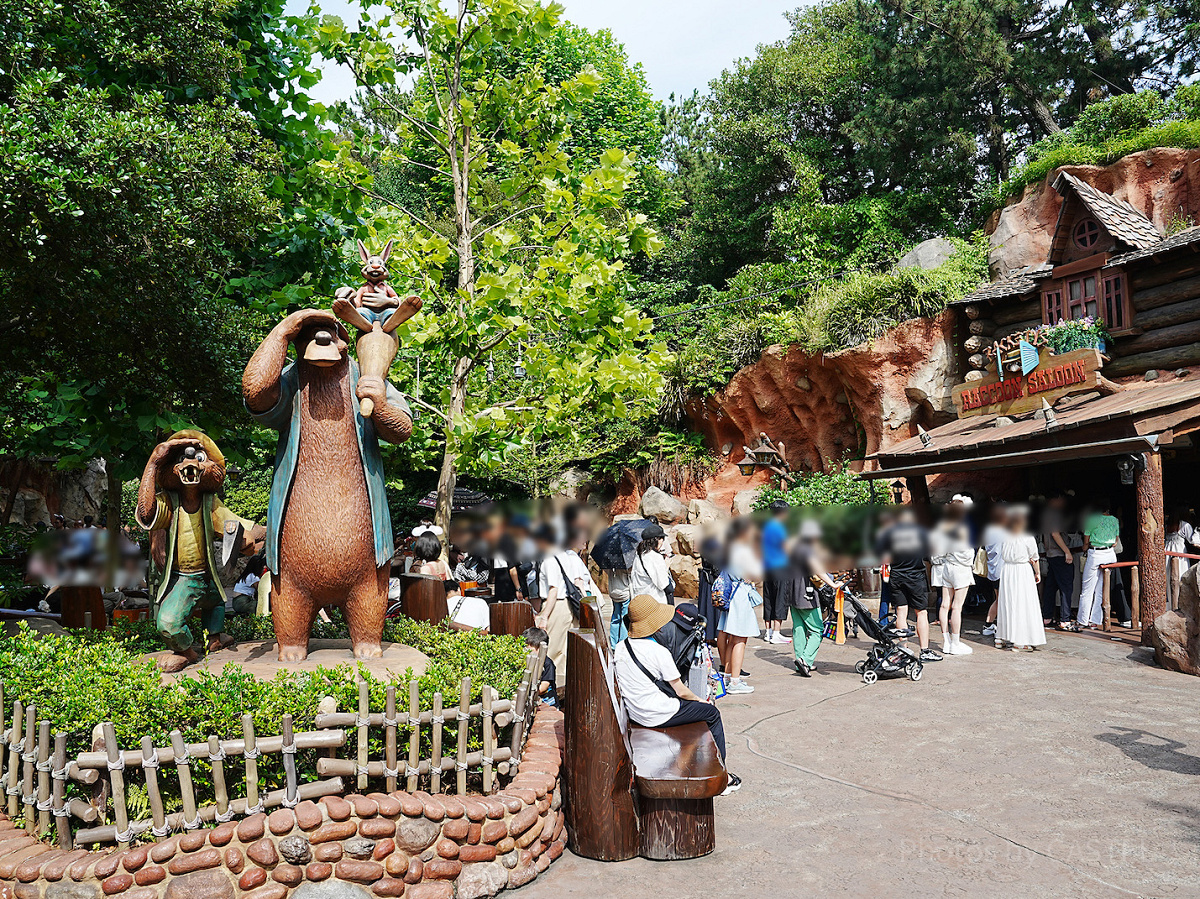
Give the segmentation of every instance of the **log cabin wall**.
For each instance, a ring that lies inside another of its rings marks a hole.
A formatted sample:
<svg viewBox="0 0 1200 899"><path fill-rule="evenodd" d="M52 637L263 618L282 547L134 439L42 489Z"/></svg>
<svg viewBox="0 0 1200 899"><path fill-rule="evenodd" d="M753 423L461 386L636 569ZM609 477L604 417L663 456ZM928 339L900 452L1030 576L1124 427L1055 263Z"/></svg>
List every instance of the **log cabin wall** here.
<svg viewBox="0 0 1200 899"><path fill-rule="evenodd" d="M1165 238L1152 223L1133 207L1063 172L1053 185L1064 198L1045 263L1024 268L978 289L956 305L969 382L983 377L987 360L985 352L997 340L1041 325L1050 317L1080 317L1083 309L1069 307L1069 281L1094 274L1092 303L1113 333L1105 354L1112 360L1105 367L1106 377L1134 377L1152 369L1172 370L1200 363L1200 227L1192 227ZM1104 280L1118 279L1127 321L1114 325L1105 311ZM1047 291L1062 291L1057 309L1046 298Z"/></svg>

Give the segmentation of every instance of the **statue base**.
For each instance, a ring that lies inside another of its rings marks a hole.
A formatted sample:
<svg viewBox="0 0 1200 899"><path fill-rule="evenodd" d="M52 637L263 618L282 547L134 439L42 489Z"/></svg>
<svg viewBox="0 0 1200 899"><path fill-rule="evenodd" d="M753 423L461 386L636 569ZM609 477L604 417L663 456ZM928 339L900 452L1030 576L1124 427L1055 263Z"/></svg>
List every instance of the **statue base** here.
<svg viewBox="0 0 1200 899"><path fill-rule="evenodd" d="M309 642L309 655L303 662L279 662L276 642L272 640L241 642L220 651L208 653L196 665L191 665L176 673L163 675L171 679L192 676L203 670L218 674L226 665L237 665L259 680L272 680L278 671L314 671L319 667L332 668L340 665L361 666L375 678L388 680L402 677L408 668L412 668L415 676L420 676L425 670L429 659L425 654L407 645L396 643L382 643L383 655L379 658L368 660L358 660L354 658L350 639L314 639ZM147 660L155 661L173 655L167 650L146 655Z"/></svg>

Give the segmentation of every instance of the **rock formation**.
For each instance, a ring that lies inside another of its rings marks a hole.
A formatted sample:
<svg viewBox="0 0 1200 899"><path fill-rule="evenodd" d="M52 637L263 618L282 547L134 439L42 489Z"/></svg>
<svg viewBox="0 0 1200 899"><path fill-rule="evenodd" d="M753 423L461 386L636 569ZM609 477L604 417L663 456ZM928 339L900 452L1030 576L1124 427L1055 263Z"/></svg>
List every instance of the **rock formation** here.
<svg viewBox="0 0 1200 899"><path fill-rule="evenodd" d="M1158 664L1165 668L1193 675L1200 676L1200 591L1197 580L1200 575L1200 566L1193 566L1181 578L1177 609L1167 611L1156 619L1151 626L1149 633Z"/></svg>
<svg viewBox="0 0 1200 899"><path fill-rule="evenodd" d="M737 372L724 389L689 404L690 427L705 434L711 448L733 444L728 464L741 460L742 450L761 432L784 444L787 460L795 471L824 470L829 462L874 452L915 435L917 424L929 429L952 418L951 390L957 379L952 314L944 313L936 318L907 320L873 342L834 353L812 355L798 346L771 346L756 363Z"/></svg>
<svg viewBox="0 0 1200 899"><path fill-rule="evenodd" d="M1148 217L1165 234L1181 219L1193 219L1200 214L1200 149L1155 148L1126 156L1108 166L1067 166L1050 172L1044 180L1026 187L1012 203L994 215L987 228L990 238L989 266L994 277L1002 277L1020 267L1043 264L1047 258L1062 198L1050 187L1060 171L1066 171L1093 186L1129 203Z"/></svg>

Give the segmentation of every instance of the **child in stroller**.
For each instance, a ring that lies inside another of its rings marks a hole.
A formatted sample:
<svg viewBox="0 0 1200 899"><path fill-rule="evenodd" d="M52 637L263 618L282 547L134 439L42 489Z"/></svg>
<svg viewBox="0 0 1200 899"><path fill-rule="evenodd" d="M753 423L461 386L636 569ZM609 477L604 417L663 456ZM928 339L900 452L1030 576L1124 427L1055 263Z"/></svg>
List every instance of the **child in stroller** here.
<svg viewBox="0 0 1200 899"><path fill-rule="evenodd" d="M923 665L917 653L898 638L891 635L865 608L860 599L849 591L844 591L844 613L848 622L852 616L861 630L873 643L865 660L856 663L855 669L861 676L864 684L873 684L881 677L907 677L914 682L919 681L922 675Z"/></svg>

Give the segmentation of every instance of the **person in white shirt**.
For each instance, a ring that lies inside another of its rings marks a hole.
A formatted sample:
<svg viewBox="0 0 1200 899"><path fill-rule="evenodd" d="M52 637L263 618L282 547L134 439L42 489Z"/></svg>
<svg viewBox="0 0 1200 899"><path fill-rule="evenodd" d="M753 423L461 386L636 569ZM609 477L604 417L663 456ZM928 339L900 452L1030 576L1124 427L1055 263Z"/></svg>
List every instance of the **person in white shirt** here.
<svg viewBox="0 0 1200 899"><path fill-rule="evenodd" d="M614 667L621 698L629 717L634 723L648 727L666 727L702 721L707 724L723 761L726 755L725 737L720 712L715 705L701 701L683 683L677 666L669 651L655 640L654 634L672 620L674 611L671 607L658 602L651 595L636 595L630 602L627 616L628 638L619 643L614 652ZM730 772L726 794L740 788L740 779Z"/></svg>
<svg viewBox="0 0 1200 899"><path fill-rule="evenodd" d="M479 597L467 596L461 593L460 584L456 581L446 581L447 603L450 620L456 625L473 630L488 632L490 625L490 610L486 601Z"/></svg>
<svg viewBox="0 0 1200 899"><path fill-rule="evenodd" d="M582 532L572 536L570 544L564 548L555 550L552 525L541 525L535 533L534 539L541 554L539 593L542 598L542 604L534 622L549 633L549 655L558 670L565 671L567 634L570 628L578 624L569 606L567 584L571 583L585 596L600 596L600 592L578 550L586 545L586 533Z"/></svg>
<svg viewBox="0 0 1200 899"><path fill-rule="evenodd" d="M667 602L668 591L671 586L671 576L663 547L665 532L661 526L653 522L643 530L641 542L629 574L627 589L629 596L644 594L651 596L658 602Z"/></svg>
<svg viewBox="0 0 1200 899"><path fill-rule="evenodd" d="M982 631L983 636L994 636L996 632L1000 578L1004 564L1001 553L1003 543L1011 536L1006 525L1009 509L1005 503L997 503L992 507L989 522L983 532L982 545L987 555L987 581L991 590L992 600L985 617L985 625Z"/></svg>

